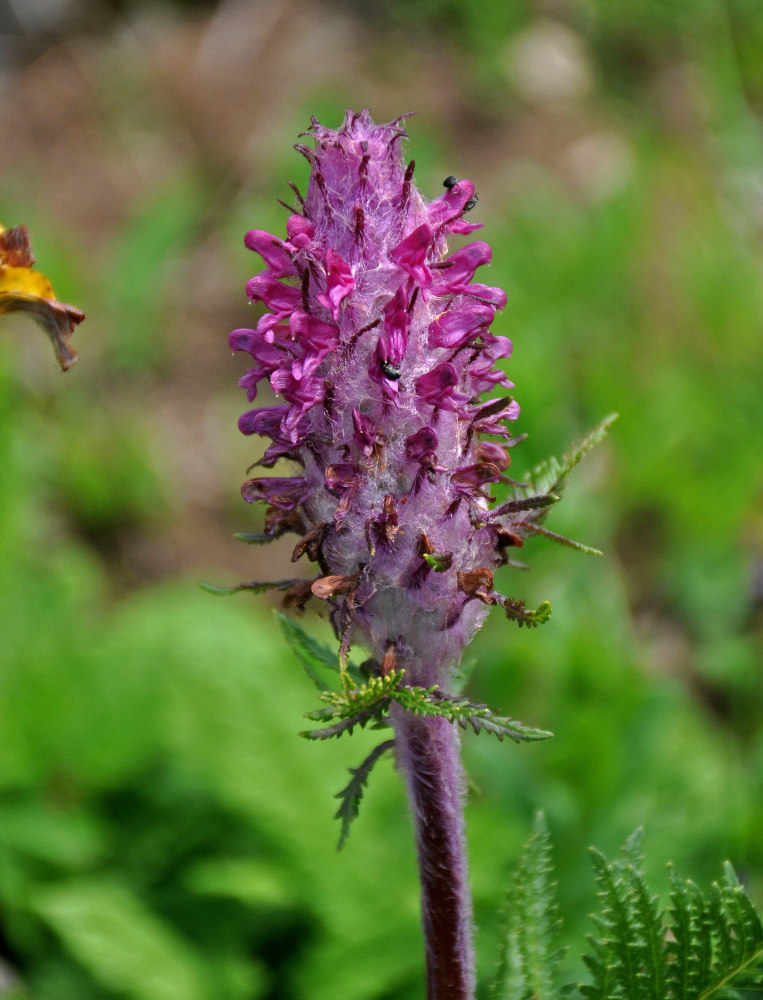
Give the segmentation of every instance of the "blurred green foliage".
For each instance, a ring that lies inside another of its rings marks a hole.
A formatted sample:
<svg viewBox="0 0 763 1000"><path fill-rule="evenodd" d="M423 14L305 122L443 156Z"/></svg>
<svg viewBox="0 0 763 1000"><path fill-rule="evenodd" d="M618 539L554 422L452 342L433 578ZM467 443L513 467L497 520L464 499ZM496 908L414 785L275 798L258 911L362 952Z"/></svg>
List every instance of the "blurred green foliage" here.
<svg viewBox="0 0 763 1000"><path fill-rule="evenodd" d="M119 563L133 531L160 540L183 504L156 447L152 392L173 373L172 344L162 336L192 249L216 240L224 263L246 225L283 227L279 209L234 200L223 210L211 172L189 167L125 210L109 253L96 262L49 218L18 215L20 177L0 183L0 219L30 224L38 258L62 297L100 315L100 328L74 338L83 360L65 380L53 379L34 359L49 346L19 321L0 328L0 956L18 976L12 1000L329 1000L413 1000L424 992L413 837L399 780L387 761L377 765L346 849L336 855L335 795L375 741L367 732L335 745L313 746L296 738L314 695L260 597L220 601L196 591L198 573L138 582ZM568 979L576 977L594 891L585 858L591 842L611 855L635 825L645 824L649 883L667 889L666 862L707 883L728 856L760 906L763 892L763 686L761 679L763 491L757 441L763 421L763 307L760 205L750 193L763 167L759 113L763 103L763 14L755 1L602 3L570 5L569 24L588 44L598 80L592 104L627 133L631 162L622 184L594 198L583 198L538 164L501 204L480 205L494 259L489 281L509 289L509 305L494 327L516 341L509 368L531 437L514 455L516 473L563 449L613 409L622 413L609 441L580 468L549 526L605 550L604 560L590 560L539 540L526 548L532 574L503 570L499 588L535 606L549 598L555 613L543 630L519 631L495 615L475 641L470 697L557 735L548 743L520 747L464 737L471 793L468 816L482 981L490 978L503 890L537 808L545 809L555 846ZM531 4L387 3L389 16L374 43L376 60L401 43L397 29L434 30L459 56L452 64L469 106L491 122L524 100L499 78L509 36L535 23ZM656 110L651 84L662 71L687 58L701 77L704 109L697 135L670 126ZM423 115L411 127L419 169L427 179L454 151ZM259 181L269 200L303 169L274 155L272 175ZM336 88L317 95L309 110L340 120ZM248 265L231 264L230 295L238 295Z"/></svg>

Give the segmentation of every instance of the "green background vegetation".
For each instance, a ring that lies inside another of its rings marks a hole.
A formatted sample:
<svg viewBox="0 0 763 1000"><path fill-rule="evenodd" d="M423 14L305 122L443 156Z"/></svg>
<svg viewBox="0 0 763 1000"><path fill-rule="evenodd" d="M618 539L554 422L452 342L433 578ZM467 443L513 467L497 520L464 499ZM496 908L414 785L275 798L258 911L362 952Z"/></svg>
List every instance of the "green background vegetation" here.
<svg viewBox="0 0 763 1000"><path fill-rule="evenodd" d="M283 229L287 179L304 183L305 169L289 148L312 114L337 125L345 106L369 106L379 121L416 106L409 128L419 184L433 198L447 173L474 178L482 199L474 212L494 250L489 282L507 287L510 302L494 327L516 343L509 367L530 439L513 455L517 474L582 435L612 409L622 414L609 439L580 469L549 526L606 550L598 561L537 541L525 549L532 573L502 570L501 589L532 604L551 599L555 615L542 630L518 630L495 614L475 642L471 697L556 734L548 743L516 747L483 737L463 739L471 788L468 817L481 975L487 981L496 956L497 909L536 810L545 810L554 843L570 978L577 976L594 893L586 847L612 854L634 827L644 825L650 881L665 889L667 862L706 885L729 857L760 907L763 900L763 529L760 430L763 425L763 14L756 0L390 3L368 12L351 3L191 6L64 4L56 24L2 8L8 66L0 91L0 220L30 226L37 259L61 297L89 313L75 339L82 361L61 377L36 329L19 317L3 323L0 342L0 953L12 1000L414 1000L424 992L412 834L400 781L388 761L378 765L345 851L336 855L335 794L375 741L372 733L320 747L297 739L315 692L285 645L264 598L215 599L198 591L196 581L268 578L288 563L289 545L254 551L230 538L235 530L258 530L258 515L238 501L238 486L259 445L236 435L243 361L228 355L227 331L251 322L242 284L258 264L239 247L247 227ZM326 640L329 628L310 614L307 625Z"/></svg>

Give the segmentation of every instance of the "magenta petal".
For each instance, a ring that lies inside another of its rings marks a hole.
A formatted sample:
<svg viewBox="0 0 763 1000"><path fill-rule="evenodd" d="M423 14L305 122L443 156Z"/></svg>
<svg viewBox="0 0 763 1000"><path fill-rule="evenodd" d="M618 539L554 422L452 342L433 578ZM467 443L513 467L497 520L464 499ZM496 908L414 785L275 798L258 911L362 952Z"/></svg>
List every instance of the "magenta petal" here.
<svg viewBox="0 0 763 1000"><path fill-rule="evenodd" d="M488 327L494 316L494 308L472 300L462 300L459 304L439 315L428 327L428 342L430 347L443 347L452 348L461 346L476 337L482 329Z"/></svg>
<svg viewBox="0 0 763 1000"><path fill-rule="evenodd" d="M334 323L329 323L300 310L295 310L289 318L289 327L292 334L296 339L307 344L313 349L330 348L337 344L339 337L339 327Z"/></svg>
<svg viewBox="0 0 763 1000"><path fill-rule="evenodd" d="M478 487L488 483L499 481L501 477L499 469L491 463L476 463L469 466L463 467L456 469L452 476L452 480L459 485L467 487Z"/></svg>
<svg viewBox="0 0 763 1000"><path fill-rule="evenodd" d="M338 321L341 302L354 290L355 282L350 265L331 247L326 253L326 292L317 295L318 302L328 308L334 321Z"/></svg>
<svg viewBox="0 0 763 1000"><path fill-rule="evenodd" d="M278 434L282 420L290 407L284 404L272 407L265 407L245 412L239 419L238 425L241 432L246 435L256 434L275 438Z"/></svg>
<svg viewBox="0 0 763 1000"><path fill-rule="evenodd" d="M355 465L348 463L339 463L330 465L326 468L325 475L326 484L329 490L340 494L356 486L359 482L359 472Z"/></svg>
<svg viewBox="0 0 763 1000"><path fill-rule="evenodd" d="M384 360L398 366L405 355L408 343L411 318L407 308L407 297L401 285L395 295L387 304L384 311L384 332L383 336Z"/></svg>
<svg viewBox="0 0 763 1000"><path fill-rule="evenodd" d="M458 372L454 365L448 362L444 362L416 380L416 388L419 395L428 398L450 391L458 384L459 378Z"/></svg>
<svg viewBox="0 0 763 1000"><path fill-rule="evenodd" d="M406 440L406 453L408 458L413 461L421 462L435 454L439 441L438 436L435 430L429 426L425 426L418 431L411 435Z"/></svg>
<svg viewBox="0 0 763 1000"><path fill-rule="evenodd" d="M478 457L483 461L489 462L494 465L500 470L506 470L510 465L510 456L504 447L494 442L481 441L478 446Z"/></svg>
<svg viewBox="0 0 763 1000"><path fill-rule="evenodd" d="M508 337L489 334L483 335L483 342L484 346L483 351L484 356L494 360L501 358L507 358L511 356L513 348L512 342Z"/></svg>
<svg viewBox="0 0 763 1000"><path fill-rule="evenodd" d="M253 344L257 342L258 335L255 330L244 328L240 328L232 331L229 335L229 345L232 351L242 351L250 353Z"/></svg>
<svg viewBox="0 0 763 1000"><path fill-rule="evenodd" d="M458 391L459 375L454 365L448 362L444 362L425 375L416 380L416 389L419 397L436 407L450 411L455 411L461 408L470 398L469 394Z"/></svg>
<svg viewBox="0 0 763 1000"><path fill-rule="evenodd" d="M467 294L492 305L498 310L502 310L506 306L507 297L505 291L500 288L472 282L468 286L466 290Z"/></svg>
<svg viewBox="0 0 763 1000"><path fill-rule="evenodd" d="M373 446L377 436L374 426L374 422L365 414L360 412L357 408L353 408L352 414L353 424L353 438L361 453L368 457L372 454Z"/></svg>
<svg viewBox="0 0 763 1000"><path fill-rule="evenodd" d="M429 222L434 227L438 227L460 215L468 201L473 198L475 187L470 180L462 179L428 207Z"/></svg>
<svg viewBox="0 0 763 1000"><path fill-rule="evenodd" d="M302 502L309 491L307 480L301 477L264 477L249 480L243 484L241 492L244 499L248 502L263 500L276 507L286 510L294 509Z"/></svg>
<svg viewBox="0 0 763 1000"><path fill-rule="evenodd" d="M433 242L433 232L430 226L425 223L418 227L398 244L390 253L390 258L398 264L405 271L423 288L428 288L431 283L431 273L425 262L427 253Z"/></svg>
<svg viewBox="0 0 763 1000"><path fill-rule="evenodd" d="M459 235L468 235L475 231L476 231L484 227L484 223L467 223L464 219L460 218L450 223L448 227L451 233Z"/></svg>
<svg viewBox="0 0 763 1000"><path fill-rule="evenodd" d="M252 301L261 301L276 313L287 313L297 306L301 298L300 289L282 283L270 271L266 270L247 281L246 290L248 298Z"/></svg>
<svg viewBox="0 0 763 1000"><path fill-rule="evenodd" d="M275 277L281 277L285 275L292 275L296 273L291 256L283 241L262 230L251 230L245 236L244 241L246 247L260 254L264 261Z"/></svg>
<svg viewBox="0 0 763 1000"><path fill-rule="evenodd" d="M442 267L433 272L432 290L435 295L442 295L448 293L462 293L468 291L468 287L476 270L480 266L490 263L492 252L490 247L487 243L479 241L467 245L456 252L444 261Z"/></svg>
<svg viewBox="0 0 763 1000"><path fill-rule="evenodd" d="M289 217L286 227L289 239L294 245L306 244L312 240L315 234L315 225L303 216L295 214Z"/></svg>

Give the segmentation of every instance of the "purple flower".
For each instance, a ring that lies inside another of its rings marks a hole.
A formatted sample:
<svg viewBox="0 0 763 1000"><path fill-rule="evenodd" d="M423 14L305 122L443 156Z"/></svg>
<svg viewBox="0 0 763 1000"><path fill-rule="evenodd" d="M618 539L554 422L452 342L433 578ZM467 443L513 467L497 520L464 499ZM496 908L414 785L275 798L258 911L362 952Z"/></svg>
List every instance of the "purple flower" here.
<svg viewBox="0 0 763 1000"><path fill-rule="evenodd" d="M403 133L399 120L377 126L367 113L349 112L335 131L312 121L313 148L297 146L313 168L302 212L288 218L286 240L256 229L248 232L244 244L262 257L266 267L247 283L247 296L267 309L253 330L234 330L230 347L248 353L256 364L240 380L252 400L265 377L283 403L246 412L238 423L244 434L262 434L272 441L262 465L286 455L301 466L298 476L250 480L243 489L245 500L266 502L268 531L320 532L320 543L303 548L319 565L318 578L353 578L352 589L313 587L313 593L329 602L338 634L366 644L379 664L392 642L409 684L437 684L447 692L450 673L488 609L463 589L469 574L493 569L504 561L506 522L487 519L490 485L501 480L509 458L502 446L482 440L487 435L511 438L506 422L515 420L520 410L510 397L486 404L476 399L483 391L512 385L496 362L510 355L511 341L490 333L491 321L506 301L502 290L472 282L476 270L490 264L491 248L480 240L449 252L447 238L476 228L463 218L474 197L474 184L462 179L430 203L418 193L402 154ZM453 553L452 565L422 579L421 533L434 551Z"/></svg>
<svg viewBox="0 0 763 1000"><path fill-rule="evenodd" d="M231 333L230 347L248 354L256 364L240 380L251 402L264 378L283 402L245 412L238 422L242 433L264 435L271 442L259 464L268 468L284 457L300 466L297 474L252 478L241 488L245 500L266 503L265 534L275 537L290 531L300 536L292 555L318 564L313 577L290 583L283 602L300 612L311 597L327 604L344 658L355 640L372 651L367 666L375 680L436 689L446 699L460 655L494 604L521 621L522 605L493 590L493 570L509 561L505 549L520 546L531 526L523 519L541 497L492 507L491 489L511 463L507 449L517 443L506 423L517 419L520 408L510 396L482 402L481 392L513 386L496 362L511 356L511 340L490 333L491 322L507 300L503 290L472 281L477 270L491 263L491 247L479 240L450 252L447 241L480 228L463 219L476 200L472 182L457 180L435 201L427 202L413 184L413 164L403 160L401 119L377 126L367 112L349 112L335 131L312 121L313 147L295 147L310 161L311 175L301 213L288 218L285 240L256 229L246 235L245 245L260 255L266 267L247 283L247 296L266 309L253 328ZM458 731L445 717L418 717L395 703L389 711L398 763L406 775L417 831L430 1000L472 1000L474 983Z"/></svg>

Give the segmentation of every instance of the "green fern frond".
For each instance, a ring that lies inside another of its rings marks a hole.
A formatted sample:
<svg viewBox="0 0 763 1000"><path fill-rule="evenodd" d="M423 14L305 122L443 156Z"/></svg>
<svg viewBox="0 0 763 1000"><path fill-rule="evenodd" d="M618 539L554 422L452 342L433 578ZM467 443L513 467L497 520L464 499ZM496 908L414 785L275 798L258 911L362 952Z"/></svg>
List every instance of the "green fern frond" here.
<svg viewBox="0 0 763 1000"><path fill-rule="evenodd" d="M728 1000L741 997L743 990L763 990L763 923L730 866L726 865L722 882L713 886L709 902L691 881L681 879L670 870L670 903L666 913L659 910L656 898L650 896L641 868L643 861L639 836L631 839L617 861L608 864L598 851L591 852L603 910L594 919L598 933L589 937L593 954L583 957L594 981L577 986L579 994L589 1000Z"/></svg>
<svg viewBox="0 0 763 1000"><path fill-rule="evenodd" d="M566 481L569 474L595 446L605 438L609 428L619 415L613 412L603 419L579 444L575 445L559 459L552 457L542 462L528 475L523 477L531 483L530 492L537 494L552 494L559 496L566 486ZM518 496L528 496L528 491L518 493ZM542 513L538 519L544 518Z"/></svg>
<svg viewBox="0 0 763 1000"><path fill-rule="evenodd" d="M337 654L314 638L299 624L280 612L276 612L275 615L283 636L300 662L307 674L321 691L325 690L326 685L319 672L327 669L334 673L339 674L339 659ZM359 668L351 662L347 663L347 672L356 683L362 684L363 677Z"/></svg>
<svg viewBox="0 0 763 1000"><path fill-rule="evenodd" d="M232 586L223 586L200 581L198 585L204 591L216 596L228 596L241 591L248 591L257 594L272 590L284 591L300 581L293 578L287 580L243 583Z"/></svg>
<svg viewBox="0 0 763 1000"><path fill-rule="evenodd" d="M246 544L266 544L276 540L279 536L276 534L270 534L258 532L237 532L232 536L236 539Z"/></svg>
<svg viewBox="0 0 763 1000"><path fill-rule="evenodd" d="M354 688L344 688L339 691L323 691L318 698L326 704L322 708L306 713L305 717L312 721L323 722L339 721L328 727L320 730L303 731L300 735L307 739L323 740L351 732L357 726L364 728L372 719L377 722L382 720L389 707L392 694L402 679L403 671L399 670L382 677L372 677L366 683Z"/></svg>
<svg viewBox="0 0 763 1000"><path fill-rule="evenodd" d="M516 720L492 712L487 706L474 704L467 699L452 698L442 695L437 688L401 687L391 693L391 697L407 711L416 714L441 717L457 724L465 730L470 726L477 735L483 730L497 736L501 741L506 735L516 743L544 740L551 737L553 733L529 727Z"/></svg>
<svg viewBox="0 0 763 1000"><path fill-rule="evenodd" d="M671 868L668 910L661 910L657 898L651 895L643 873L642 831L632 834L616 860L608 863L600 852L592 849L592 862L599 889L600 911L592 917L596 931L588 936L590 952L582 957L591 981L569 984L556 990L553 976L561 953L551 949L558 926L551 871L548 835L540 816L508 895L504 919L504 935L491 1000L555 1000L559 997L578 997L587 1000L741 1000L751 992L763 994L763 923L728 862L722 880L714 885L707 899L692 882L680 878Z"/></svg>
<svg viewBox="0 0 763 1000"><path fill-rule="evenodd" d="M341 831L337 847L340 851L347 840L352 822L357 818L364 788L374 765L383 755L394 747L394 739L382 743L375 748L371 752L358 767L349 769L351 780L335 797L341 799L341 804L334 817L341 820Z"/></svg>
<svg viewBox="0 0 763 1000"><path fill-rule="evenodd" d="M326 728L301 732L302 737L317 740L324 740L351 732L355 726L363 727L373 720L375 728L384 725L390 704L394 701L413 714L442 717L466 730L470 726L476 734L484 731L497 736L499 740L508 737L516 743L543 740L554 735L546 731L529 727L514 719L496 714L486 706L474 704L467 699L443 696L435 685L428 688L401 685L404 671L400 670L381 677L373 677L358 687L339 690L323 690L319 697L324 704L321 708L305 713L305 717L315 722L332 724Z"/></svg>
<svg viewBox="0 0 763 1000"><path fill-rule="evenodd" d="M555 971L563 953L554 945L561 924L557 916L556 887L551 880L552 867L550 838L542 812L536 817L533 834L528 842L508 895L504 910L502 940L497 971L490 993L491 1000L552 1000L557 994L554 981Z"/></svg>
<svg viewBox="0 0 763 1000"><path fill-rule="evenodd" d="M534 627L547 622L551 618L552 608L550 602L544 601L534 610L525 608L525 600L507 598L502 602L506 617L510 620L516 621L519 626Z"/></svg>
<svg viewBox="0 0 763 1000"><path fill-rule="evenodd" d="M340 691L325 691L320 694L320 700L326 703L334 712L334 717L348 716L366 708L374 706L380 702L389 699L398 687L403 676L404 670L398 670L383 676L376 676L355 688L347 688ZM317 713L306 713L307 718L316 718Z"/></svg>
<svg viewBox="0 0 763 1000"><path fill-rule="evenodd" d="M356 727L363 729L371 721L380 721L380 713L384 708L376 706L359 712L352 716L342 718L336 723L320 729L308 730L300 732L300 736L307 739L323 741L340 736L346 733L350 736Z"/></svg>
<svg viewBox="0 0 763 1000"><path fill-rule="evenodd" d="M478 662L476 658L469 658L461 662L454 670L451 676L451 690L458 696L467 684Z"/></svg>
<svg viewBox="0 0 763 1000"><path fill-rule="evenodd" d="M523 528L557 543L588 555L603 556L602 551L593 547L589 546L543 527L531 521L524 521Z"/></svg>

